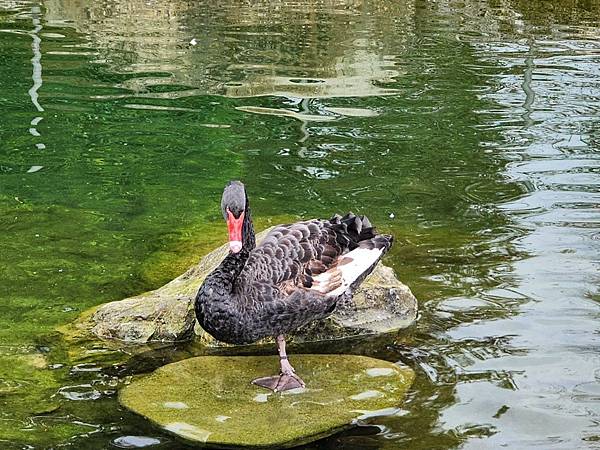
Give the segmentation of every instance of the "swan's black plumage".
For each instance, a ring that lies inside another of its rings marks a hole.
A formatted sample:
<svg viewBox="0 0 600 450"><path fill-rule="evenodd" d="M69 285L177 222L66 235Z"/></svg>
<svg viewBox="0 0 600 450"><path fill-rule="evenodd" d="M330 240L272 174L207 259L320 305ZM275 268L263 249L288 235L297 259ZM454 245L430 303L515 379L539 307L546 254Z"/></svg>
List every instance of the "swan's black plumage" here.
<svg viewBox="0 0 600 450"><path fill-rule="evenodd" d="M237 344L252 343L264 337L283 335L315 320L327 317L335 308L336 302L343 296L349 296L351 292L374 267L379 259L391 246L392 236L377 235L367 218L350 213L343 217L337 215L329 220L312 220L275 227L257 247L248 202L242 183L230 182L225 191L222 204L225 218L229 211L238 219L244 213L242 249L237 253L230 252L217 269L207 276L197 295L195 307L197 319L205 330L220 341ZM327 295L340 285L338 276L336 285L335 269L342 256L358 247L368 249L381 249L380 255L342 295ZM316 276L331 270L331 285L316 289Z"/></svg>

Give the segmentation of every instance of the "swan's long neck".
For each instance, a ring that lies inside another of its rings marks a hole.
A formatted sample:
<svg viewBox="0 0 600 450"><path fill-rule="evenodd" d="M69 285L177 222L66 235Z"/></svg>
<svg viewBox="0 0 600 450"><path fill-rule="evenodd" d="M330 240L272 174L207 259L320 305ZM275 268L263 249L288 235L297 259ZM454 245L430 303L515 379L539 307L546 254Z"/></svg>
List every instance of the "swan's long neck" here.
<svg viewBox="0 0 600 450"><path fill-rule="evenodd" d="M248 202L246 202L245 218L243 226L243 245L242 249L246 249L247 253L254 249L256 245L255 238L255 233L251 216L251 211Z"/></svg>
<svg viewBox="0 0 600 450"><path fill-rule="evenodd" d="M246 206L242 233L243 235L242 249L237 253L230 252L224 259L218 268L211 274L218 278L218 282L223 286L228 293L232 292L234 288L237 279L244 267L251 251L255 248L255 235L249 205Z"/></svg>

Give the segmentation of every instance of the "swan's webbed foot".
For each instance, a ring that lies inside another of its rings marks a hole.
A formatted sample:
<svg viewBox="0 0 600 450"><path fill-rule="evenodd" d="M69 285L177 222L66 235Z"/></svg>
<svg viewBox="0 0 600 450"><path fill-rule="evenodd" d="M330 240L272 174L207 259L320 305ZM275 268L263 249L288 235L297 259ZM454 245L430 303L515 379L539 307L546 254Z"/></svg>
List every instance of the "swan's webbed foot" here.
<svg viewBox="0 0 600 450"><path fill-rule="evenodd" d="M296 374L294 369L289 362L285 350L285 341L283 335L277 336L277 342L280 359L280 364L281 370L279 376L264 377L253 380L252 383L259 386L269 389L275 392L282 392L287 390L306 387L304 381L298 376Z"/></svg>
<svg viewBox="0 0 600 450"><path fill-rule="evenodd" d="M259 386L264 387L271 390L275 392L282 392L288 390L305 387L303 380L294 373L286 374L283 373L277 376L264 377L253 380L252 383Z"/></svg>

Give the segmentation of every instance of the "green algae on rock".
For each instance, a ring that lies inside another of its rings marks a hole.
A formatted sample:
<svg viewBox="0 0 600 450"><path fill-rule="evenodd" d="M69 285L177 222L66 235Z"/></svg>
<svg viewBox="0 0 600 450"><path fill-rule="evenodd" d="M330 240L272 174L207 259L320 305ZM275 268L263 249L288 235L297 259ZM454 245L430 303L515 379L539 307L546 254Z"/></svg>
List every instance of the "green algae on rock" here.
<svg viewBox="0 0 600 450"><path fill-rule="evenodd" d="M115 339L130 343L163 342L185 340L193 336L195 320L194 301L196 293L206 276L219 265L228 252L226 243L208 254L197 264L181 275L159 289L127 299L108 303L81 317L74 327L90 331L100 338ZM380 263L373 272L362 284L348 304L339 306L330 318L313 323L294 334L299 341L312 341L395 331L411 324L416 318L417 302L410 289L396 278L392 269ZM215 346L217 341L198 327L196 331L202 343ZM256 235L258 242L268 233L268 229Z"/></svg>
<svg viewBox="0 0 600 450"><path fill-rule="evenodd" d="M276 394L250 383L252 379L273 374L277 369L277 357L238 356L234 357L208 356L196 357L163 366L151 374L134 382L120 391L119 400L123 406L144 417L165 430L186 440L203 445L230 448L284 448L311 442L352 426L359 420L376 415L391 415L396 412L415 376L411 368L368 357L344 355L293 355L293 364L306 383L307 387Z"/></svg>

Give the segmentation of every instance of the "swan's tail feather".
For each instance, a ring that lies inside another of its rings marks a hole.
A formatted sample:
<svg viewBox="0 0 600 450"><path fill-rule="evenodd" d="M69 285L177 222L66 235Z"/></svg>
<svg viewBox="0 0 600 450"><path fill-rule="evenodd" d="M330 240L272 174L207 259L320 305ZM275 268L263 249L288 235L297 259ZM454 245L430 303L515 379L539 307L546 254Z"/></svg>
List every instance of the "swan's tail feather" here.
<svg viewBox="0 0 600 450"><path fill-rule="evenodd" d="M374 235L372 238L360 241L357 247L340 257L335 268L314 277L317 282L317 289L328 296L332 296L336 297L346 293L352 293L360 284L373 270L379 261L392 245L393 239L391 235Z"/></svg>
<svg viewBox="0 0 600 450"><path fill-rule="evenodd" d="M343 231L342 235L349 240L348 247L352 250L358 246L360 242L371 239L376 238L376 232L369 219L365 216L357 216L351 212L348 212L345 216L335 215L329 221L335 226L339 226Z"/></svg>

